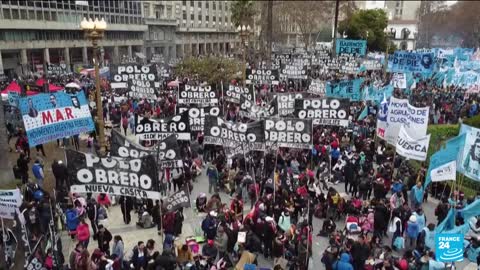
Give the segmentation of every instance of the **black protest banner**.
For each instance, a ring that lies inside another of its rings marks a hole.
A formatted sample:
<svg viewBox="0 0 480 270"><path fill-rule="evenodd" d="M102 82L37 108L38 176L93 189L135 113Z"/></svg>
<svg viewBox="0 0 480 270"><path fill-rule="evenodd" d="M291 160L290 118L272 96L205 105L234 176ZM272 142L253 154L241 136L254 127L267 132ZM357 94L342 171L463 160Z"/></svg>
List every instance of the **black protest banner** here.
<svg viewBox="0 0 480 270"><path fill-rule="evenodd" d="M172 212L179 209L183 207L187 207L186 208L190 207L190 198L189 193L186 185L184 188L178 191L167 198L166 201L165 207L167 211L168 212Z"/></svg>
<svg viewBox="0 0 480 270"><path fill-rule="evenodd" d="M294 193L294 186L292 174L286 169L283 169L283 171L281 177L281 185L283 189L288 191L290 193Z"/></svg>
<svg viewBox="0 0 480 270"><path fill-rule="evenodd" d="M297 119L277 118L265 119L265 136L266 142L269 142L271 144L275 144L279 147L284 147L304 149L310 149L312 144L312 119Z"/></svg>
<svg viewBox="0 0 480 270"><path fill-rule="evenodd" d="M185 140L189 141L191 137L190 134L190 121L188 116L188 112L184 112L184 113L168 118L157 121L147 118L142 118L136 115L135 123L136 123L135 129L135 133L137 137L141 140L162 140L171 135L176 134L178 140Z"/></svg>
<svg viewBox="0 0 480 270"><path fill-rule="evenodd" d="M157 92L155 88L155 83L152 81L148 81L132 79L128 81L128 93L129 97L143 99L156 100L157 98Z"/></svg>
<svg viewBox="0 0 480 270"><path fill-rule="evenodd" d="M271 102L262 106L261 105L257 105L255 101L249 100L245 95L241 95L240 101L240 107L239 114L241 117L245 117L251 119L261 119L275 116L277 111L277 102Z"/></svg>
<svg viewBox="0 0 480 270"><path fill-rule="evenodd" d="M265 151L265 122L266 121L263 120L259 121L255 121L247 123L247 138L246 147L247 152L252 151Z"/></svg>
<svg viewBox="0 0 480 270"><path fill-rule="evenodd" d="M241 94L246 96L248 100L255 100L255 92L251 86L251 88L239 86L229 85L228 89L225 92L224 98L225 100L226 101L238 104L240 103L240 98Z"/></svg>
<svg viewBox="0 0 480 270"><path fill-rule="evenodd" d="M279 116L287 116L293 113L295 108L295 100L298 99L303 99L305 94L301 93L280 93L276 95L277 100L278 112Z"/></svg>
<svg viewBox="0 0 480 270"><path fill-rule="evenodd" d="M67 169L70 183L74 183L71 187L71 191L75 193L86 193L90 192L97 193L105 193L115 195L128 196L147 199L160 199L156 161L154 156L150 155L134 159L115 157L108 157L100 158L89 153L78 152L73 150L67 149L65 151L67 163Z"/></svg>
<svg viewBox="0 0 480 270"><path fill-rule="evenodd" d="M57 65L57 64L48 63L47 66L47 71L49 74L62 75L66 74L67 72L67 67L65 63L61 63Z"/></svg>
<svg viewBox="0 0 480 270"><path fill-rule="evenodd" d="M177 107L178 113L180 114L186 111L188 112L188 114L190 125L190 129L192 132L195 131L202 131L204 130L204 126L205 116L207 115L216 116L220 116L221 112L220 108L215 106L213 107L202 107L198 108L192 107Z"/></svg>
<svg viewBox="0 0 480 270"><path fill-rule="evenodd" d="M324 96L326 92L326 82L318 79L314 80L312 80L307 91L307 93L308 93L320 96Z"/></svg>
<svg viewBox="0 0 480 270"><path fill-rule="evenodd" d="M209 116L205 116L204 144L218 145L227 148L236 148L240 145L244 146L251 144L254 150L263 151L264 146L261 144L265 142L263 132L263 124L257 124L256 122L247 124L245 123L234 123L225 121L219 117Z"/></svg>
<svg viewBox="0 0 480 270"><path fill-rule="evenodd" d="M307 79L308 73L307 75L307 70L305 66L289 65L284 65L286 66L282 69L281 76L285 78L292 79Z"/></svg>
<svg viewBox="0 0 480 270"><path fill-rule="evenodd" d="M129 80L148 81L153 82L158 80L157 72L155 66L151 65L146 65L144 66L136 64L123 64L115 67L113 71L112 83L128 83Z"/></svg>
<svg viewBox="0 0 480 270"><path fill-rule="evenodd" d="M179 89L179 93L178 104L199 104L205 106L214 106L218 104L219 100L216 92L212 90L211 86L199 86L185 85L181 85Z"/></svg>
<svg viewBox="0 0 480 270"><path fill-rule="evenodd" d="M279 77L278 70L264 69L247 69L246 72L246 83L249 84L260 84L277 85L279 82Z"/></svg>
<svg viewBox="0 0 480 270"><path fill-rule="evenodd" d="M152 149L143 147L132 142L116 130L112 130L111 138L110 151L111 156L117 156L123 158L140 158L149 155L158 156L157 161L159 169L168 168L179 168L183 166L181 155L181 152L176 139L176 135L172 134L157 144L156 148Z"/></svg>
<svg viewBox="0 0 480 270"><path fill-rule="evenodd" d="M349 109L350 103L348 99L330 98L319 98L315 99L299 99L295 100L295 116L300 119L312 119L314 125L321 125L340 126L347 127L349 123L348 116L349 118Z"/></svg>

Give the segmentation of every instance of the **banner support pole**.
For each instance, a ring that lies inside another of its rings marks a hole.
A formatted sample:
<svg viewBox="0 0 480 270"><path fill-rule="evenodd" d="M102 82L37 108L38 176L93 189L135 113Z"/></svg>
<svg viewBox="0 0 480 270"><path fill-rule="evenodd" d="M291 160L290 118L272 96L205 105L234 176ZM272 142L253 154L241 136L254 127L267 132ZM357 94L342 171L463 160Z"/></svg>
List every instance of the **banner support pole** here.
<svg viewBox="0 0 480 270"><path fill-rule="evenodd" d="M0 217L2 229L2 238L4 254L5 262L6 266L9 267L8 264L8 257L6 245L6 234L8 233L5 227L4 223L4 219Z"/></svg>

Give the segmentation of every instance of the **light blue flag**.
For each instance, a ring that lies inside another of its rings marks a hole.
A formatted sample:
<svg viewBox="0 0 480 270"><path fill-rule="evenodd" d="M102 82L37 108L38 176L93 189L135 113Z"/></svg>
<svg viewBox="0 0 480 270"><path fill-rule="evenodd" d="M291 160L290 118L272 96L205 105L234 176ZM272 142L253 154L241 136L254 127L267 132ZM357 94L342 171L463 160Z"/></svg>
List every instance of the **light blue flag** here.
<svg viewBox="0 0 480 270"><path fill-rule="evenodd" d="M475 201L461 210L460 211L465 221L466 221L472 217L480 215L480 199L476 199Z"/></svg>
<svg viewBox="0 0 480 270"><path fill-rule="evenodd" d="M358 121L360 121L367 117L368 115L368 106L365 105L364 108L360 114L358 118Z"/></svg>
<svg viewBox="0 0 480 270"><path fill-rule="evenodd" d="M455 228L455 211L453 207L451 207L447 215L443 221L434 229L435 233L441 233L444 231L451 230Z"/></svg>
<svg viewBox="0 0 480 270"><path fill-rule="evenodd" d="M435 169L452 161L457 160L459 152L463 151L466 135L462 134L458 136L451 139L446 142L445 148L441 149L433 154L430 158L430 164L427 172L426 179L424 185L425 189L431 181L431 170Z"/></svg>

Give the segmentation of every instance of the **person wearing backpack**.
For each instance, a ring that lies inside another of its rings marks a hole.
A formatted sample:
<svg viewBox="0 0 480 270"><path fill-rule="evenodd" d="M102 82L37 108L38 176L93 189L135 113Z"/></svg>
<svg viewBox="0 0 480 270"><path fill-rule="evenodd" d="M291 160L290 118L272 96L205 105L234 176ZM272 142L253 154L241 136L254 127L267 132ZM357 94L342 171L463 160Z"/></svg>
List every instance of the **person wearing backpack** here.
<svg viewBox="0 0 480 270"><path fill-rule="evenodd" d="M32 172L37 181L37 184L42 188L43 188L44 174L43 167L40 163L40 160L37 159L32 167Z"/></svg>

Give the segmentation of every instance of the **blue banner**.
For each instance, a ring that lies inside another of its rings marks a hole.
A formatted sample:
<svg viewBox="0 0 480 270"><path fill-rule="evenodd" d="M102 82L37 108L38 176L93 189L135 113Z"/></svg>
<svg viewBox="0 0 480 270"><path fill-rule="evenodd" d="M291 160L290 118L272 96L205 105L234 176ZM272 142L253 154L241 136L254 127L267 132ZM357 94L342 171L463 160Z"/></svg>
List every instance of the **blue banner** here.
<svg viewBox="0 0 480 270"><path fill-rule="evenodd" d="M393 94L394 89L392 85L389 84L381 88L377 88L373 86L371 86L367 88L365 88L363 98L363 100L368 101L374 101L378 104L379 104L383 101L384 97L387 99L391 97Z"/></svg>
<svg viewBox="0 0 480 270"><path fill-rule="evenodd" d="M390 72L411 72L428 73L428 74L432 73L434 66L434 60L433 53L420 53L401 51L395 51L394 55L390 58L388 64L388 68Z"/></svg>
<svg viewBox="0 0 480 270"><path fill-rule="evenodd" d="M351 101L360 101L362 97L360 89L364 79L362 78L351 80L343 80L337 83L328 83L326 86L326 97L347 98Z"/></svg>
<svg viewBox="0 0 480 270"><path fill-rule="evenodd" d="M95 126L88 106L87 100L83 92L78 92L77 94L71 95L64 92L58 92L49 94L40 94L29 97L23 97L19 99L19 108L22 116L30 146L31 147L54 140L63 138L94 130Z"/></svg>
<svg viewBox="0 0 480 270"><path fill-rule="evenodd" d="M351 54L359 56L362 56L366 54L367 47L367 43L366 40L355 40L341 39L337 39L336 42L336 53L337 55L344 54Z"/></svg>

